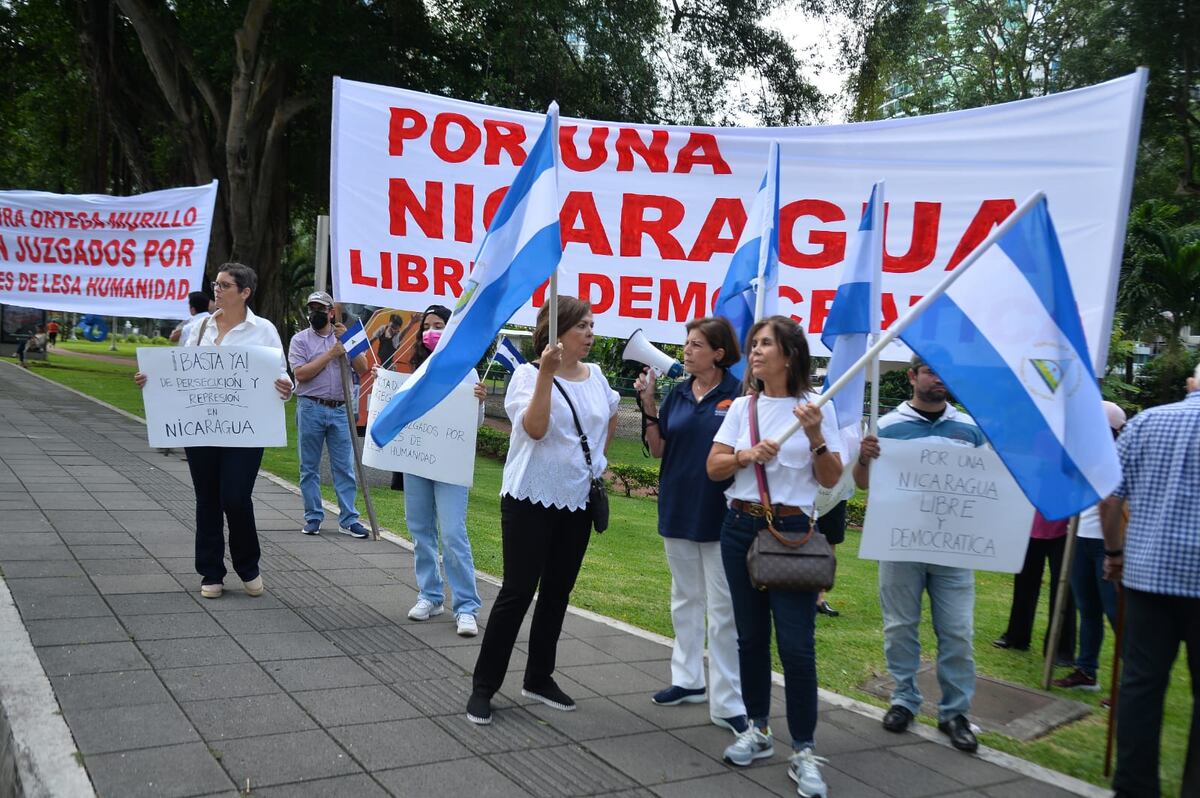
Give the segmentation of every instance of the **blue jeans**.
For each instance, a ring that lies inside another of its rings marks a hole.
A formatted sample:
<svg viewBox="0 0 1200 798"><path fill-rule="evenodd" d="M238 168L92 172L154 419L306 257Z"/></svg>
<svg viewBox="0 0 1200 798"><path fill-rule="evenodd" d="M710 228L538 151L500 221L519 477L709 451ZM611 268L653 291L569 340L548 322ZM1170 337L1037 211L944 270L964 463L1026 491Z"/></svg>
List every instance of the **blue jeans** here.
<svg viewBox="0 0 1200 798"><path fill-rule="evenodd" d="M890 703L904 707L914 714L918 714L923 699L917 683L916 673L920 665L919 629L923 594L927 591L930 597L933 627L938 641L937 674L942 693L938 709L940 722L969 713L975 687L975 666L973 651L974 572L966 569L914 562L884 562L879 563L880 598L884 623L884 643L888 669L895 683Z"/></svg>
<svg viewBox="0 0 1200 798"><path fill-rule="evenodd" d="M328 446L330 467L340 511L339 524L344 529L360 519L355 507L357 490L353 459L353 448L344 407L327 407L304 397L298 397L296 413L300 467L300 484L306 521L322 521L324 517L320 487L320 463L323 449Z"/></svg>
<svg viewBox="0 0 1200 798"><path fill-rule="evenodd" d="M1116 596L1114 585L1103 578L1104 541L1100 539L1078 538L1070 578L1073 595L1079 614L1079 650L1075 661L1078 668L1095 679L1099 666L1099 656L1104 636L1104 616L1115 626Z"/></svg>
<svg viewBox="0 0 1200 798"><path fill-rule="evenodd" d="M444 585L438 564L439 533L446 574L453 597L455 614L476 614L482 604L477 591L472 552L465 525L469 488L431 480L411 474L405 474L404 487L406 522L414 543L414 564L420 597L438 605L444 603Z"/></svg>
<svg viewBox="0 0 1200 798"><path fill-rule="evenodd" d="M747 552L758 531L766 526L765 519L729 509L721 529L721 553L731 596L738 639L742 694L748 717L753 720L765 721L770 715L771 685L771 634L773 621L785 678L785 700L789 731L795 748L812 747L817 720L817 683L815 647L816 592L759 591L750 582L746 562ZM799 515L776 519L775 528L781 531L805 531L809 524L808 517Z"/></svg>

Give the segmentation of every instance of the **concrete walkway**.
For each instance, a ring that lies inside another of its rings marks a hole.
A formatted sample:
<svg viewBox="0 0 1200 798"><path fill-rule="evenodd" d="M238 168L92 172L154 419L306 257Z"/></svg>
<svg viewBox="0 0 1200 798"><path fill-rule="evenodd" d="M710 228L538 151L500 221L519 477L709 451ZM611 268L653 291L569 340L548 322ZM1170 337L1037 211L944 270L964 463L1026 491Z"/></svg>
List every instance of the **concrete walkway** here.
<svg viewBox="0 0 1200 798"><path fill-rule="evenodd" d="M648 697L667 680L670 651L661 640L582 612L569 614L559 652L559 683L580 702L577 713L557 712L519 697L524 656L519 643L492 727L474 727L463 716L479 640L457 638L450 613L421 624L404 616L414 599L411 553L393 541L358 541L326 531L320 538L300 535L301 499L286 484L261 476L255 494L267 595L249 599L232 573L221 600L202 600L192 562L193 497L185 462L148 449L141 423L8 364L0 367L0 570L1 697L0 796L15 772L27 794L127 796L274 795L664 796L795 795L785 771L788 745L780 688L776 690L777 755L748 769L729 768L719 758L731 735L709 723L706 705L656 708ZM825 694L816 738L832 796L1099 796L1100 791L991 751L972 758L948 747L929 729L897 736L881 730L877 711ZM494 582L481 582L485 613L496 593ZM5 604L14 623L16 631L5 631Z"/></svg>

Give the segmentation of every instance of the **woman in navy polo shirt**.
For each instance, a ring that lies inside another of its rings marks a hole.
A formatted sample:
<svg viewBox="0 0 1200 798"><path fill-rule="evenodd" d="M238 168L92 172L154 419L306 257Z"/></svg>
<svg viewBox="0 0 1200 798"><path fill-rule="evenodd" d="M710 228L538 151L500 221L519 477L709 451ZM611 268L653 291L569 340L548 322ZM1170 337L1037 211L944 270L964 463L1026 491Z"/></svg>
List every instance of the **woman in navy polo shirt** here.
<svg viewBox="0 0 1200 798"><path fill-rule="evenodd" d="M690 377L674 387L655 411L655 381L644 372L635 385L647 417L646 442L654 457L661 457L659 523L672 576L671 610L675 639L671 664L671 685L652 696L653 703L667 706L708 701L712 722L740 734L747 728L739 675L736 626L720 549L720 527L727 507L723 492L731 480L711 482L704 467L714 437L734 399L742 394L741 382L727 371L741 359L734 331L726 319L709 317L688 322L683 364ZM706 609L711 695L706 695L704 663Z"/></svg>

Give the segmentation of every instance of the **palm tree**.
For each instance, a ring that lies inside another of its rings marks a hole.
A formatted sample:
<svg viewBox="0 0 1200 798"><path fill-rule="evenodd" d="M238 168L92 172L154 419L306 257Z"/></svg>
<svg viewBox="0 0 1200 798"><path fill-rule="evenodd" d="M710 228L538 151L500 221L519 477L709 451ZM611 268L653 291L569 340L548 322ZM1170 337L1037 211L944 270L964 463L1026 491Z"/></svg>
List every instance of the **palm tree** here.
<svg viewBox="0 0 1200 798"><path fill-rule="evenodd" d="M1171 222L1180 210L1177 206L1152 199L1138 206L1130 216L1130 233L1120 294L1120 304L1132 328L1142 333L1151 332L1165 336L1169 351L1176 351L1182 347L1181 335L1183 328L1200 320L1200 226L1193 225L1172 227Z"/></svg>

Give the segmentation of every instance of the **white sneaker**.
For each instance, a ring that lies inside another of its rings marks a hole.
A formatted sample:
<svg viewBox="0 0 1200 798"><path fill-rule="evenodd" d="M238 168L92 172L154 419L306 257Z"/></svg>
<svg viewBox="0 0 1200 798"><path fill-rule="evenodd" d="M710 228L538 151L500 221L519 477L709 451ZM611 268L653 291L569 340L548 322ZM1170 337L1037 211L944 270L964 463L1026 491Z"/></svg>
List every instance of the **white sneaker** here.
<svg viewBox="0 0 1200 798"><path fill-rule="evenodd" d="M475 637L478 633L478 626L475 616L467 613L463 613L456 616L457 635L464 637Z"/></svg>
<svg viewBox="0 0 1200 798"><path fill-rule="evenodd" d="M807 748L793 754L789 760L788 775L797 785L797 793L804 798L815 798L819 796L823 797L827 795L827 787L821 775L818 764L826 764L827 760L816 755L811 748Z"/></svg>
<svg viewBox="0 0 1200 798"><path fill-rule="evenodd" d="M425 621L444 612L444 606L441 604L435 604L427 599L421 598L417 602L410 610L407 616L410 620L419 621Z"/></svg>
<svg viewBox="0 0 1200 798"><path fill-rule="evenodd" d="M748 766L756 759L769 757L774 754L773 741L773 735L768 727L764 732L751 723L750 727L738 736L734 742L724 750L724 759L730 763L742 767Z"/></svg>

